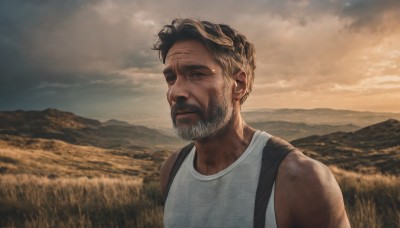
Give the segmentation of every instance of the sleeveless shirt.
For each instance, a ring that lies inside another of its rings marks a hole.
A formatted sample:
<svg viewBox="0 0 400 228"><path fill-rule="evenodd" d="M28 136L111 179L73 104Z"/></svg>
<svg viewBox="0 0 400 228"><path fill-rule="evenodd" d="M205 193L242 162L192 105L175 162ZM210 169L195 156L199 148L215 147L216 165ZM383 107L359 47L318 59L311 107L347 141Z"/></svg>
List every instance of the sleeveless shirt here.
<svg viewBox="0 0 400 228"><path fill-rule="evenodd" d="M249 145L245 151L235 162L225 169L213 175L203 175L197 172L194 167L195 147L191 151L182 164L173 181L165 203L164 212L164 227L168 228L207 227L249 227L253 227L254 204L261 166L262 154L264 147L271 136L265 132L257 131L254 135ZM273 228L277 227L276 223L274 205L274 187L266 211L266 228Z"/></svg>

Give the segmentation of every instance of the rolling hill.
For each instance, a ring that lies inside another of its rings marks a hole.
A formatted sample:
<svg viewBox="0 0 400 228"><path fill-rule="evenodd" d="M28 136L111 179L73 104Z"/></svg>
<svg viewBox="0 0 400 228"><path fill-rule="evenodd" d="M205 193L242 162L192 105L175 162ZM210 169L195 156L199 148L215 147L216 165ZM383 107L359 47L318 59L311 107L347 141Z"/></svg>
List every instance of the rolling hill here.
<svg viewBox="0 0 400 228"><path fill-rule="evenodd" d="M267 121L265 122L248 122L249 125L256 129L259 129L267 132L273 135L277 136L286 140L292 140L309 136L314 135L322 135L330 133L339 131L350 132L361 128L352 124L340 125L314 124L298 123L284 121Z"/></svg>
<svg viewBox="0 0 400 228"><path fill-rule="evenodd" d="M246 122L256 122L279 121L295 122L299 123L333 125L343 125L352 124L358 126L363 127L387 120L391 118L396 119L400 119L400 113L389 113L367 112L344 110L337 110L325 108L319 108L315 109L263 109L243 112L243 116Z"/></svg>
<svg viewBox="0 0 400 228"><path fill-rule="evenodd" d="M127 148L140 146L145 147L163 146L168 147L175 147L183 143L175 137L166 135L157 130L141 126L131 125L125 122L113 120L102 123L97 120L81 117L69 112L65 112L54 109L47 109L42 111L26 111L0 112L0 139L7 139L8 135L30 138L53 139L64 141L75 145L92 146L104 148Z"/></svg>
<svg viewBox="0 0 400 228"><path fill-rule="evenodd" d="M303 150L305 154L328 165L335 165L343 169L355 171L363 173L377 173L397 175L400 174L400 121L394 119L390 119L370 126L368 126L353 132L338 132L320 136L312 136L292 141L291 143L297 147Z"/></svg>
<svg viewBox="0 0 400 228"><path fill-rule="evenodd" d="M48 167L55 171L59 167L65 167L63 173L72 173L74 169L86 174L95 167L105 173L109 172L113 173L124 159L133 163L138 161L153 160L160 162L173 150L185 144L176 138L160 131L142 126L132 125L126 122L116 120L112 120L102 123L96 120L78 116L72 113L51 109L40 111L28 111L0 112L0 167L7 172L26 172L21 170L40 173ZM304 151L304 153L328 165L334 165L344 169L364 173L399 174L400 170L400 122L394 118L386 121L356 130L357 126L351 125L331 126L333 125L295 123L282 121L264 122L251 122L252 126L269 132L278 136L285 135L290 139L309 134L321 134L293 140L292 143ZM130 172L128 166L121 169L118 173ZM90 158L94 161L88 162L84 159ZM323 133L337 131L337 132L323 135ZM136 172L141 169L135 168Z"/></svg>
<svg viewBox="0 0 400 228"><path fill-rule="evenodd" d="M104 123L93 119L81 117L69 112L65 112L54 109L47 109L42 111L28 111L0 112L0 174L26 174L40 176L46 176L50 178L63 177L99 177L103 176L114 177L126 176L143 178L157 175L160 164L170 152L183 143L174 137L168 136L156 130L141 126L131 125L125 122L115 120L111 120Z"/></svg>
<svg viewBox="0 0 400 228"><path fill-rule="evenodd" d="M117 227L115 221L120 221L121 227L138 227L131 221L138 221L141 225L145 221L157 221L144 227L154 227L158 221L162 228L162 216L161 197L159 187L159 168L162 162L173 151L168 149L183 143L161 131L134 125L118 120L103 122L52 109L42 111L28 111L0 112L0 184L3 190L0 199L0 227L11 227L29 226L36 227L62 226L71 227L83 226L104 227ZM254 127L263 128L274 134L300 135L305 133L324 134L323 131L340 131L319 136L315 135L292 141L293 144L303 150L308 155L327 164L334 174L342 190L348 214L353 227L398 227L400 155L400 122L394 118L356 130L354 125L311 124L261 121L252 123Z"/></svg>

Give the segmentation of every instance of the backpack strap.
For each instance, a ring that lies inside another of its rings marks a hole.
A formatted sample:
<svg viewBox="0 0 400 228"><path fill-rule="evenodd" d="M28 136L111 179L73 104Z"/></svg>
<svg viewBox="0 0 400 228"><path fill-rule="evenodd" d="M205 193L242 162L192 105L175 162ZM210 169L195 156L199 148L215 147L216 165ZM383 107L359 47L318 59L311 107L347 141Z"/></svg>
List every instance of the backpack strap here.
<svg viewBox="0 0 400 228"><path fill-rule="evenodd" d="M266 213L267 207L272 191L273 186L280 164L287 154L292 151L297 149L287 142L277 137L271 136L268 140L263 150L262 161L261 169L256 193L254 213L253 228L263 228L265 225Z"/></svg>
<svg viewBox="0 0 400 228"><path fill-rule="evenodd" d="M168 180L164 196L163 201L164 205L165 204L170 188L175 177L177 173L183 162L194 146L194 143L192 142L182 148L178 155L176 160L171 170Z"/></svg>
<svg viewBox="0 0 400 228"><path fill-rule="evenodd" d="M256 193L253 223L253 228L263 228L265 225L265 219L267 207L272 191L272 189L280 164L288 153L297 149L287 142L277 137L271 136L268 140L266 145L263 150L262 161L259 180ZM164 196L163 202L165 203L171 186L174 179L177 173L183 162L194 146L193 142L184 147L179 153L177 158L171 170L167 184L166 190Z"/></svg>

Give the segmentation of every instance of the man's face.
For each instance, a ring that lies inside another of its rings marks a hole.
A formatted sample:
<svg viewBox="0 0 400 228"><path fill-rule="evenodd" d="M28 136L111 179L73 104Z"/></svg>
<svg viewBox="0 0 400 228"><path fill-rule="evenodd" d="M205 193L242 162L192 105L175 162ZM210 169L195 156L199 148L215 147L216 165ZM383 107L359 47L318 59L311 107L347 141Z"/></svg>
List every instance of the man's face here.
<svg viewBox="0 0 400 228"><path fill-rule="evenodd" d="M171 117L177 133L180 137L186 140L190 140L208 137L213 135L226 126L231 118L233 108L232 107L231 80L224 78L222 70L212 55L202 43L192 40L176 42L170 49L167 55L165 63L166 67L163 72L168 86L167 99L171 108Z"/></svg>

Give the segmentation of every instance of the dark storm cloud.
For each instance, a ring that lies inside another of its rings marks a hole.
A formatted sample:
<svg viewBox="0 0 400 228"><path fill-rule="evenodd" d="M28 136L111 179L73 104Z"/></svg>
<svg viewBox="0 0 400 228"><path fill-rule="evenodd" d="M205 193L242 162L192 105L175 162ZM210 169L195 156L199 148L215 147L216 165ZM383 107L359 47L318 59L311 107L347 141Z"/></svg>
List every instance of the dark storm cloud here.
<svg viewBox="0 0 400 228"><path fill-rule="evenodd" d="M374 31L382 32L382 30L390 30L397 29L400 21L400 1L396 0L382 0L378 1L374 0L350 0L352 1L347 1L341 11L341 16L351 19L350 27L356 29L366 29Z"/></svg>
<svg viewBox="0 0 400 228"><path fill-rule="evenodd" d="M33 107L37 103L50 106L57 102L66 104L76 102L83 102L87 96L96 99L100 93L107 97L130 96L137 96L144 92L139 89L145 85L135 83L126 76L116 75L115 71L132 67L140 69L154 67L157 61L150 49L152 40L148 38L153 36L154 32L151 26L142 24L139 18L134 19L135 10L120 8L108 9L108 1L1 1L0 9L0 109L29 105ZM116 77L122 83L107 83L105 82L116 82ZM144 74L143 82L147 81ZM104 83L91 83L95 81Z"/></svg>
<svg viewBox="0 0 400 228"><path fill-rule="evenodd" d="M257 61L256 84L253 97L261 96L267 91L277 95L300 91L327 92L332 85L348 90L357 89L372 81L367 79L388 72L395 76L399 74L399 69L385 67L396 62L396 53L386 54L395 46L399 36L400 9L398 0L258 0L247 2L237 0L215 1L210 0L198 1L173 0L169 1L141 0L43 1L2 0L0 4L0 109L61 107L73 111L73 107L99 112L111 106L121 110L143 109L149 112L164 103L165 86L160 73L162 67L155 52L150 49L160 27L177 17L192 17L228 24L245 34L255 44L257 51ZM388 40L387 44L382 43L383 38Z"/></svg>

